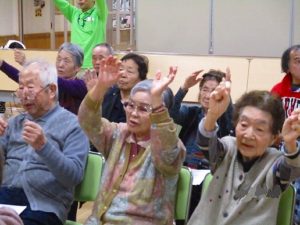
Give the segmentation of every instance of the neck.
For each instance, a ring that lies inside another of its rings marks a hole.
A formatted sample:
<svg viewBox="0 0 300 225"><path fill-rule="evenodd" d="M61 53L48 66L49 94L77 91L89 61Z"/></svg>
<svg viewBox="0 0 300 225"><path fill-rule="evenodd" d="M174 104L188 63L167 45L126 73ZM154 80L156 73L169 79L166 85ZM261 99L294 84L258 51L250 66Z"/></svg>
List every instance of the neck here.
<svg viewBox="0 0 300 225"><path fill-rule="evenodd" d="M123 101L128 99L130 95L130 91L120 90L121 98Z"/></svg>

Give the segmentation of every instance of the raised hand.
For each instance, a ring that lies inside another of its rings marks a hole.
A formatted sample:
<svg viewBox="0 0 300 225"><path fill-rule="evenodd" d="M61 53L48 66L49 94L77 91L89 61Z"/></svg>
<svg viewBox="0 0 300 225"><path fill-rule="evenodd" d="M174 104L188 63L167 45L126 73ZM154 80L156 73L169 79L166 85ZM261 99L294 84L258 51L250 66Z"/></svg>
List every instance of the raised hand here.
<svg viewBox="0 0 300 225"><path fill-rule="evenodd" d="M84 80L86 86L88 91L92 89L96 84L98 79L97 74L95 70L87 70L84 74L82 79Z"/></svg>
<svg viewBox="0 0 300 225"><path fill-rule="evenodd" d="M193 73L186 77L186 78L183 85L181 87L182 89L187 91L187 90L195 85L202 80L202 75L199 74L203 72L203 70L199 70L194 72Z"/></svg>
<svg viewBox="0 0 300 225"><path fill-rule="evenodd" d="M153 81L153 85L151 89L152 103L152 105L154 108L159 105L162 104L162 97L161 97L163 92L174 79L176 75L177 71L177 67L173 66L172 65L169 69L169 74L166 76L164 76L160 73L162 72L157 72L157 73L154 80Z"/></svg>
<svg viewBox="0 0 300 225"><path fill-rule="evenodd" d="M116 57L110 56L101 61L99 68L98 78L98 82L97 83L102 85L106 87L110 87L115 84L116 84L122 73L120 69L121 63Z"/></svg>
<svg viewBox="0 0 300 225"><path fill-rule="evenodd" d="M230 70L228 67L226 70L226 74L225 78L223 78L222 82L217 86L215 90L211 93L209 101L209 107L206 118L207 117L205 125L205 129L209 131L214 129L215 128L215 124L217 120L226 110L230 102L230 100L231 80L230 82L231 76Z"/></svg>
<svg viewBox="0 0 300 225"><path fill-rule="evenodd" d="M297 139L300 135L300 109L295 109L292 113L285 121L283 125L282 132L282 136L286 148L289 153L295 152L297 149Z"/></svg>

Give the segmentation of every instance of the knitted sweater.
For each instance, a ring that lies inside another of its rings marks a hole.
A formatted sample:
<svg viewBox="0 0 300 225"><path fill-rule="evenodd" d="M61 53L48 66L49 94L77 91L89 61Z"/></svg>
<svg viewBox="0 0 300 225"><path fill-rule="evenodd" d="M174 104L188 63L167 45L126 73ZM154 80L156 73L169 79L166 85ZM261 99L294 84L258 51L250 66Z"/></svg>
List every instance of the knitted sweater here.
<svg viewBox="0 0 300 225"><path fill-rule="evenodd" d="M203 119L199 126L199 137L198 142L203 149L208 149L208 143L210 143L209 147L211 168L214 175L207 191L203 195L200 202L189 221L188 225L242 225L272 225L276 224L276 217L279 201L279 197L286 184L300 176L300 155L294 159L290 159L284 156L283 153L274 148L268 148L262 156L256 160L248 172L244 172L242 163L238 158L238 151L236 147L236 141L235 137L225 137L221 139L217 138L215 133L209 133L204 131Z"/></svg>
<svg viewBox="0 0 300 225"><path fill-rule="evenodd" d="M92 142L96 147L105 156L106 161L101 183L101 188L99 191L98 198L94 205L93 212L86 224L133 224L146 225L173 224L173 217L174 203L178 176L184 157L185 149L176 134L176 127L166 111L151 114L152 127L151 130L151 138L147 140L135 143L126 123L112 123L105 119L99 117L99 108L102 102L93 102L88 95L83 101L78 113L80 124ZM140 150L136 157L130 160L130 154L132 147L136 144L139 146Z"/></svg>
<svg viewBox="0 0 300 225"><path fill-rule="evenodd" d="M83 176L88 150L88 140L81 129L78 123L77 117L64 109L57 104L54 108L49 111L39 118L34 119L28 114L21 114L10 119L7 129L4 135L0 137L0 150L5 152L5 165L2 186L9 187L22 188L27 196L31 209L55 213L62 222L64 222L73 200L74 190L75 186L80 182ZM36 151L22 139L23 125L25 120L31 120L38 124L42 127L47 139L47 142L40 151Z"/></svg>

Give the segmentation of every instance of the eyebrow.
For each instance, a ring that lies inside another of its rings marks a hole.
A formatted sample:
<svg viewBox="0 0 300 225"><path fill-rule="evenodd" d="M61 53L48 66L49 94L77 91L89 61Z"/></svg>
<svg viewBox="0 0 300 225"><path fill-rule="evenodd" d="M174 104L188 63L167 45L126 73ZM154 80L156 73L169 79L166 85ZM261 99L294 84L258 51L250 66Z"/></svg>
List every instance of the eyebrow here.
<svg viewBox="0 0 300 225"><path fill-rule="evenodd" d="M253 120L248 117L245 115L241 115L240 118L240 120L253 121L254 121L254 123L262 125L269 125L268 121L267 121L263 119L253 119Z"/></svg>

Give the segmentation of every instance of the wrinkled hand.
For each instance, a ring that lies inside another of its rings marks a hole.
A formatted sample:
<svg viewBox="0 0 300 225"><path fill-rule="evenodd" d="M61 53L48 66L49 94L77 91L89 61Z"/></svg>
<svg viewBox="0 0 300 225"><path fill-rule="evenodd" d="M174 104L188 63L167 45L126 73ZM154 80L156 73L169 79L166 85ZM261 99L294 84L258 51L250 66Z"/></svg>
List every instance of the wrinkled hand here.
<svg viewBox="0 0 300 225"><path fill-rule="evenodd" d="M26 120L24 123L23 131L22 134L23 138L27 144L31 145L34 149L38 151L39 150L45 145L47 140L45 135L44 134L42 127L38 124L32 121Z"/></svg>
<svg viewBox="0 0 300 225"><path fill-rule="evenodd" d="M7 129L8 124L1 116L0 118L0 136L1 136L5 133L6 127Z"/></svg>
<svg viewBox="0 0 300 225"><path fill-rule="evenodd" d="M101 61L99 68L98 79L97 84L99 84L108 88L115 84L116 84L122 73L121 69L120 71L121 62L116 57L110 56Z"/></svg>
<svg viewBox="0 0 300 225"><path fill-rule="evenodd" d="M14 57L15 61L21 65L24 65L26 61L26 57L24 52L18 49L14 49Z"/></svg>
<svg viewBox="0 0 300 225"><path fill-rule="evenodd" d="M157 73L154 80L153 79L153 84L151 90L152 99L153 98L161 98L163 92L174 79L176 75L177 71L177 67L173 66L172 65L169 69L169 74L166 76L162 76L161 72L157 72Z"/></svg>
<svg viewBox="0 0 300 225"><path fill-rule="evenodd" d="M182 89L187 91L187 90L195 85L202 80L202 75L198 75L204 71L202 70L198 70L200 71L196 71L191 74L186 78L182 87Z"/></svg>
<svg viewBox="0 0 300 225"><path fill-rule="evenodd" d="M0 225L23 225L23 223L21 219L18 215L17 212L10 208L6 207L0 207Z"/></svg>
<svg viewBox="0 0 300 225"><path fill-rule="evenodd" d="M88 91L92 89L96 84L98 79L97 74L95 70L88 70L84 73L83 78L83 79L87 88Z"/></svg>
<svg viewBox="0 0 300 225"><path fill-rule="evenodd" d="M283 125L282 131L282 135L285 145L285 146L289 152L293 152L296 151L296 146L297 139L300 135L300 109L295 109L289 117L287 118L286 119Z"/></svg>
<svg viewBox="0 0 300 225"><path fill-rule="evenodd" d="M231 79L231 75L229 67L226 69L226 74L225 79L223 78L222 82L217 86L215 90L211 93L209 101L209 106L208 113L212 116L217 120L226 110L230 102Z"/></svg>

